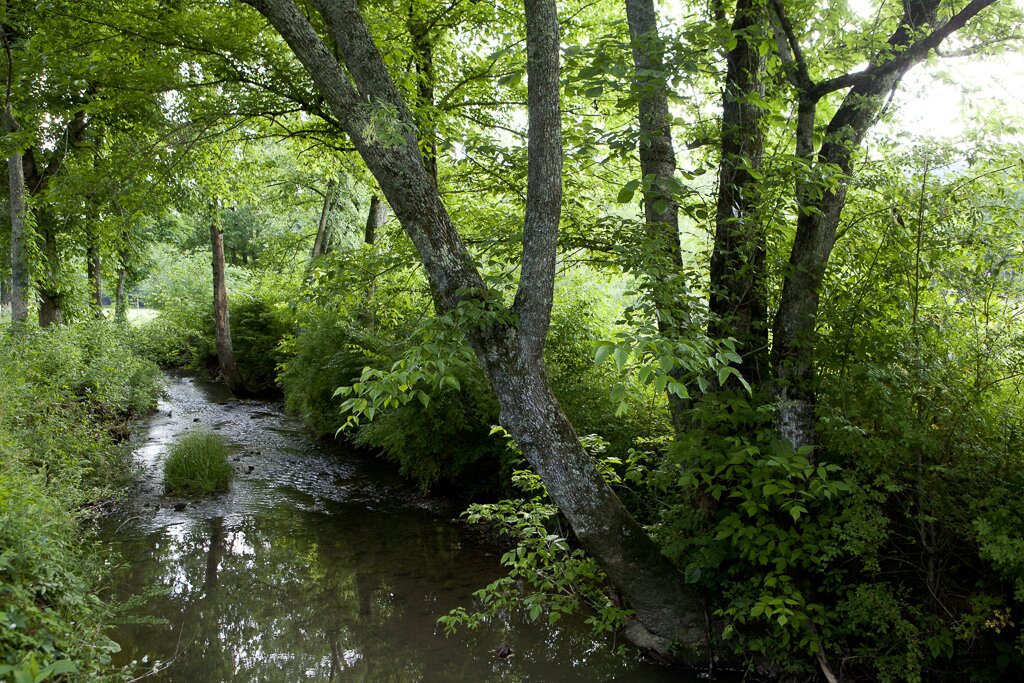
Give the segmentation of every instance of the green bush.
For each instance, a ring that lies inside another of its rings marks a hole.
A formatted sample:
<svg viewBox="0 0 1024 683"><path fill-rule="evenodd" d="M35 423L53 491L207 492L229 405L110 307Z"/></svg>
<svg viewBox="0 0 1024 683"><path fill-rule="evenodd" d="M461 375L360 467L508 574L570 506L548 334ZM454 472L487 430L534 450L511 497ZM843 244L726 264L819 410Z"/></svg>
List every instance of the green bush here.
<svg viewBox="0 0 1024 683"><path fill-rule="evenodd" d="M355 386L351 405L372 404L369 411L360 411L359 424L350 430L355 443L379 451L425 488L448 485L472 496L490 496L506 488L514 465L504 444L490 435L499 415L498 403L475 357L450 320L422 317L429 300L408 295L408 273L401 276L402 289L385 299L387 281L378 281L376 295L385 305L369 306L366 297L354 297L352 293L366 290L358 281L359 266L350 264L324 286L328 290L303 319L292 357L284 364L281 376L289 411L299 414L318 434L331 434L348 425L335 389ZM595 345L609 337L616 309L609 303L619 292L603 290L590 273L562 281L544 356L553 390L580 433L598 434L609 443L607 455L624 457L637 440L652 437L667 427L664 397L640 387L632 387L623 412L608 387L622 380L611 366L595 367L593 361Z"/></svg>
<svg viewBox="0 0 1024 683"><path fill-rule="evenodd" d="M110 669L110 655L119 648L103 634L112 614L100 597L107 570L91 550L90 512L95 502L115 495L129 470L129 452L117 444L126 435L128 420L156 406L158 368L132 353L129 342L130 331L114 324L96 322L44 330L28 327L20 335L0 331L5 352L0 357L0 609L0 680L103 680L123 677Z"/></svg>
<svg viewBox="0 0 1024 683"><path fill-rule="evenodd" d="M102 565L85 551L81 543L80 523L67 508L59 490L52 487L7 446L0 447L0 567L0 680L50 680L41 676L46 672L55 677L58 673L75 674L75 680L97 680L110 666L110 655L119 649L103 632L110 615L109 610L95 593L95 586L103 580Z"/></svg>
<svg viewBox="0 0 1024 683"><path fill-rule="evenodd" d="M333 436L343 423L334 394L336 388L350 384L358 379L364 367L371 363L373 353L370 349L373 339L359 334L359 330L341 323L326 311L321 315L310 319L303 326L300 334L291 343L293 353L283 364L279 378L285 393L285 406L289 413L299 416L307 427L320 436Z"/></svg>
<svg viewBox="0 0 1024 683"><path fill-rule="evenodd" d="M234 298L230 311L230 317L234 354L244 383L250 392L260 395L278 394L278 369L286 357L281 344L291 330L273 303L254 294L244 294Z"/></svg>
<svg viewBox="0 0 1024 683"><path fill-rule="evenodd" d="M157 248L156 267L143 287L149 303L160 310L160 315L139 327L136 337L138 351L165 367L183 367L214 372L218 366L212 296L212 278L209 254L202 251L181 255ZM227 270L230 326L236 362L248 391L258 395L278 394L278 369L285 359L282 343L291 331L284 305L291 287L283 276L265 284L247 270L229 266ZM258 274L263 280L274 279L272 275Z"/></svg>
<svg viewBox="0 0 1024 683"><path fill-rule="evenodd" d="M225 440L220 436L207 431L198 431L183 435L172 447L164 465L164 484L166 492L182 494L207 494L226 491L229 487L232 476L232 470L228 461L229 447Z"/></svg>

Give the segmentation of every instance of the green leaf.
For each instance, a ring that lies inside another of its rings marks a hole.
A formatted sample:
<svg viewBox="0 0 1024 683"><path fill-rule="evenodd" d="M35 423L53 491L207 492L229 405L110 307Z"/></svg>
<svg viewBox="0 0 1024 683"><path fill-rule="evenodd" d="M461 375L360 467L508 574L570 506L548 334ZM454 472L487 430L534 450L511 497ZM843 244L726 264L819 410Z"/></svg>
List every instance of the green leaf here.
<svg viewBox="0 0 1024 683"><path fill-rule="evenodd" d="M597 348L594 361L596 366L598 366L605 362L615 349L614 344L608 343L602 343Z"/></svg>
<svg viewBox="0 0 1024 683"><path fill-rule="evenodd" d="M625 184L620 190L617 197L617 203L627 203L633 200L635 192L640 186L640 180L633 180Z"/></svg>

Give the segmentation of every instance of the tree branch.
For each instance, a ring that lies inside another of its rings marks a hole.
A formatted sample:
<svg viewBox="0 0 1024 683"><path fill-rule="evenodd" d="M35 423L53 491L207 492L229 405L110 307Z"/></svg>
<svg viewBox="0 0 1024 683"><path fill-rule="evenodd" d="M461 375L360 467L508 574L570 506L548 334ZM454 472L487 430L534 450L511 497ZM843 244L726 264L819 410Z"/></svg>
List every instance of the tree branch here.
<svg viewBox="0 0 1024 683"><path fill-rule="evenodd" d="M930 50L938 47L945 38L965 26L967 22L998 0L973 0L944 24L935 29L928 35L914 42L886 61L880 63L876 61L863 71L847 74L825 81L814 86L812 91L815 97L819 99L830 93L841 89L863 85L892 73L900 72L924 58ZM890 40L890 48L901 47L896 39L898 32ZM906 22L901 28L907 27ZM916 28L910 24L909 28Z"/></svg>
<svg viewBox="0 0 1024 683"><path fill-rule="evenodd" d="M561 170L562 166L560 94L560 39L556 0L525 0L528 88L528 188L524 222L523 253L520 282L513 309L519 314L523 348L528 356L542 362L544 343L550 321L556 266L557 240L561 206Z"/></svg>
<svg viewBox="0 0 1024 683"><path fill-rule="evenodd" d="M787 75L793 85L799 90L807 91L814 88L803 52L781 0L772 0L773 15L776 21L772 22L776 32L776 41L778 45L780 57L787 66ZM777 34L781 30L782 35Z"/></svg>

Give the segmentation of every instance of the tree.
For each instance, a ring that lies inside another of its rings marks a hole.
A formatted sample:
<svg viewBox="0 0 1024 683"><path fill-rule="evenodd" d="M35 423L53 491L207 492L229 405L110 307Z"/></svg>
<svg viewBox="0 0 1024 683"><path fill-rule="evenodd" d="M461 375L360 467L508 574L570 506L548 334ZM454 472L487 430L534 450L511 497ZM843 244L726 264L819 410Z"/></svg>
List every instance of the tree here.
<svg viewBox="0 0 1024 683"><path fill-rule="evenodd" d="M10 294L13 322L22 323L27 320L29 301L29 275L27 257L27 205L22 151L16 148L8 151L8 169L9 203L11 226L11 289ZM14 80L14 60L11 43L15 32L10 23L11 18L5 15L3 24L0 28L7 63L6 76L5 105L3 116L5 133L9 140L20 130L13 111L12 92Z"/></svg>
<svg viewBox="0 0 1024 683"><path fill-rule="evenodd" d="M211 239L212 267L214 298L213 304L215 323L217 356L221 373L230 391L237 395L244 394L246 389L235 360L231 335L228 299L225 272L224 235L220 214L221 210L220 200L214 198L209 205L209 226Z"/></svg>
<svg viewBox="0 0 1024 683"><path fill-rule="evenodd" d="M490 295L439 196L420 151L416 125L389 74L355 0L313 3L340 53L340 63L292 0L248 0L280 33L300 61L379 184L393 211L418 251L429 278L438 313L462 318L462 328L500 401L502 423L515 438L587 550L593 554L638 615L632 634L651 648L669 652L669 643L678 643L694 662L702 661L706 640L698 601L685 588L677 572L628 512L597 471L547 385L542 354L551 311L561 194L561 127L559 107L559 34L555 2L547 0L526 1L529 138L529 172L520 284L510 309Z"/></svg>
<svg viewBox="0 0 1024 683"><path fill-rule="evenodd" d="M973 0L952 16L946 17L938 0L903 0L903 14L883 47L873 55L866 69L814 82L798 37L781 0L773 0L773 10L780 27L779 47L797 98L797 113L795 153L806 168L796 181L796 233L774 322L772 354L773 392L778 405L779 435L795 448L813 445L816 440L814 348L816 341L816 322L822 283L844 207L855 158L869 129L879 118L884 103L909 69L926 58L944 39L962 27L997 0ZM815 152L818 105L829 93L850 89L820 135L822 143Z"/></svg>

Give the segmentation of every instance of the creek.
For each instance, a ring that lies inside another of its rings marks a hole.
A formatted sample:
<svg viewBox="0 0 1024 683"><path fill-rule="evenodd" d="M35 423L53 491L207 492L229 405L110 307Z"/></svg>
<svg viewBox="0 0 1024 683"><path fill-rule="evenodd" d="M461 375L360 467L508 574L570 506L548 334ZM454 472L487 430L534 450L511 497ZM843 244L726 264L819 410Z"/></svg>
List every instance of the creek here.
<svg viewBox="0 0 1024 683"><path fill-rule="evenodd" d="M532 623L513 613L491 620L478 629L446 637L435 620L456 606L472 607L472 592L500 576L499 551L479 542L456 520L460 508L447 499L422 495L384 463L334 442L313 439L275 401L235 400L222 387L187 376L169 375L158 412L136 430L132 448L139 471L126 505L102 521L101 534L115 564L115 597L140 601L129 613L134 622L120 625L110 634L122 647L117 664L135 664L138 673L154 672L144 680L201 683L226 681L509 682L517 681L649 682L698 680L646 661L629 652L616 654L612 640L594 636L582 619ZM215 430L230 442L235 476L229 492L215 497L184 499L163 494L162 463L170 444L183 433L199 428ZM500 658L495 652L504 645L512 655Z"/></svg>

